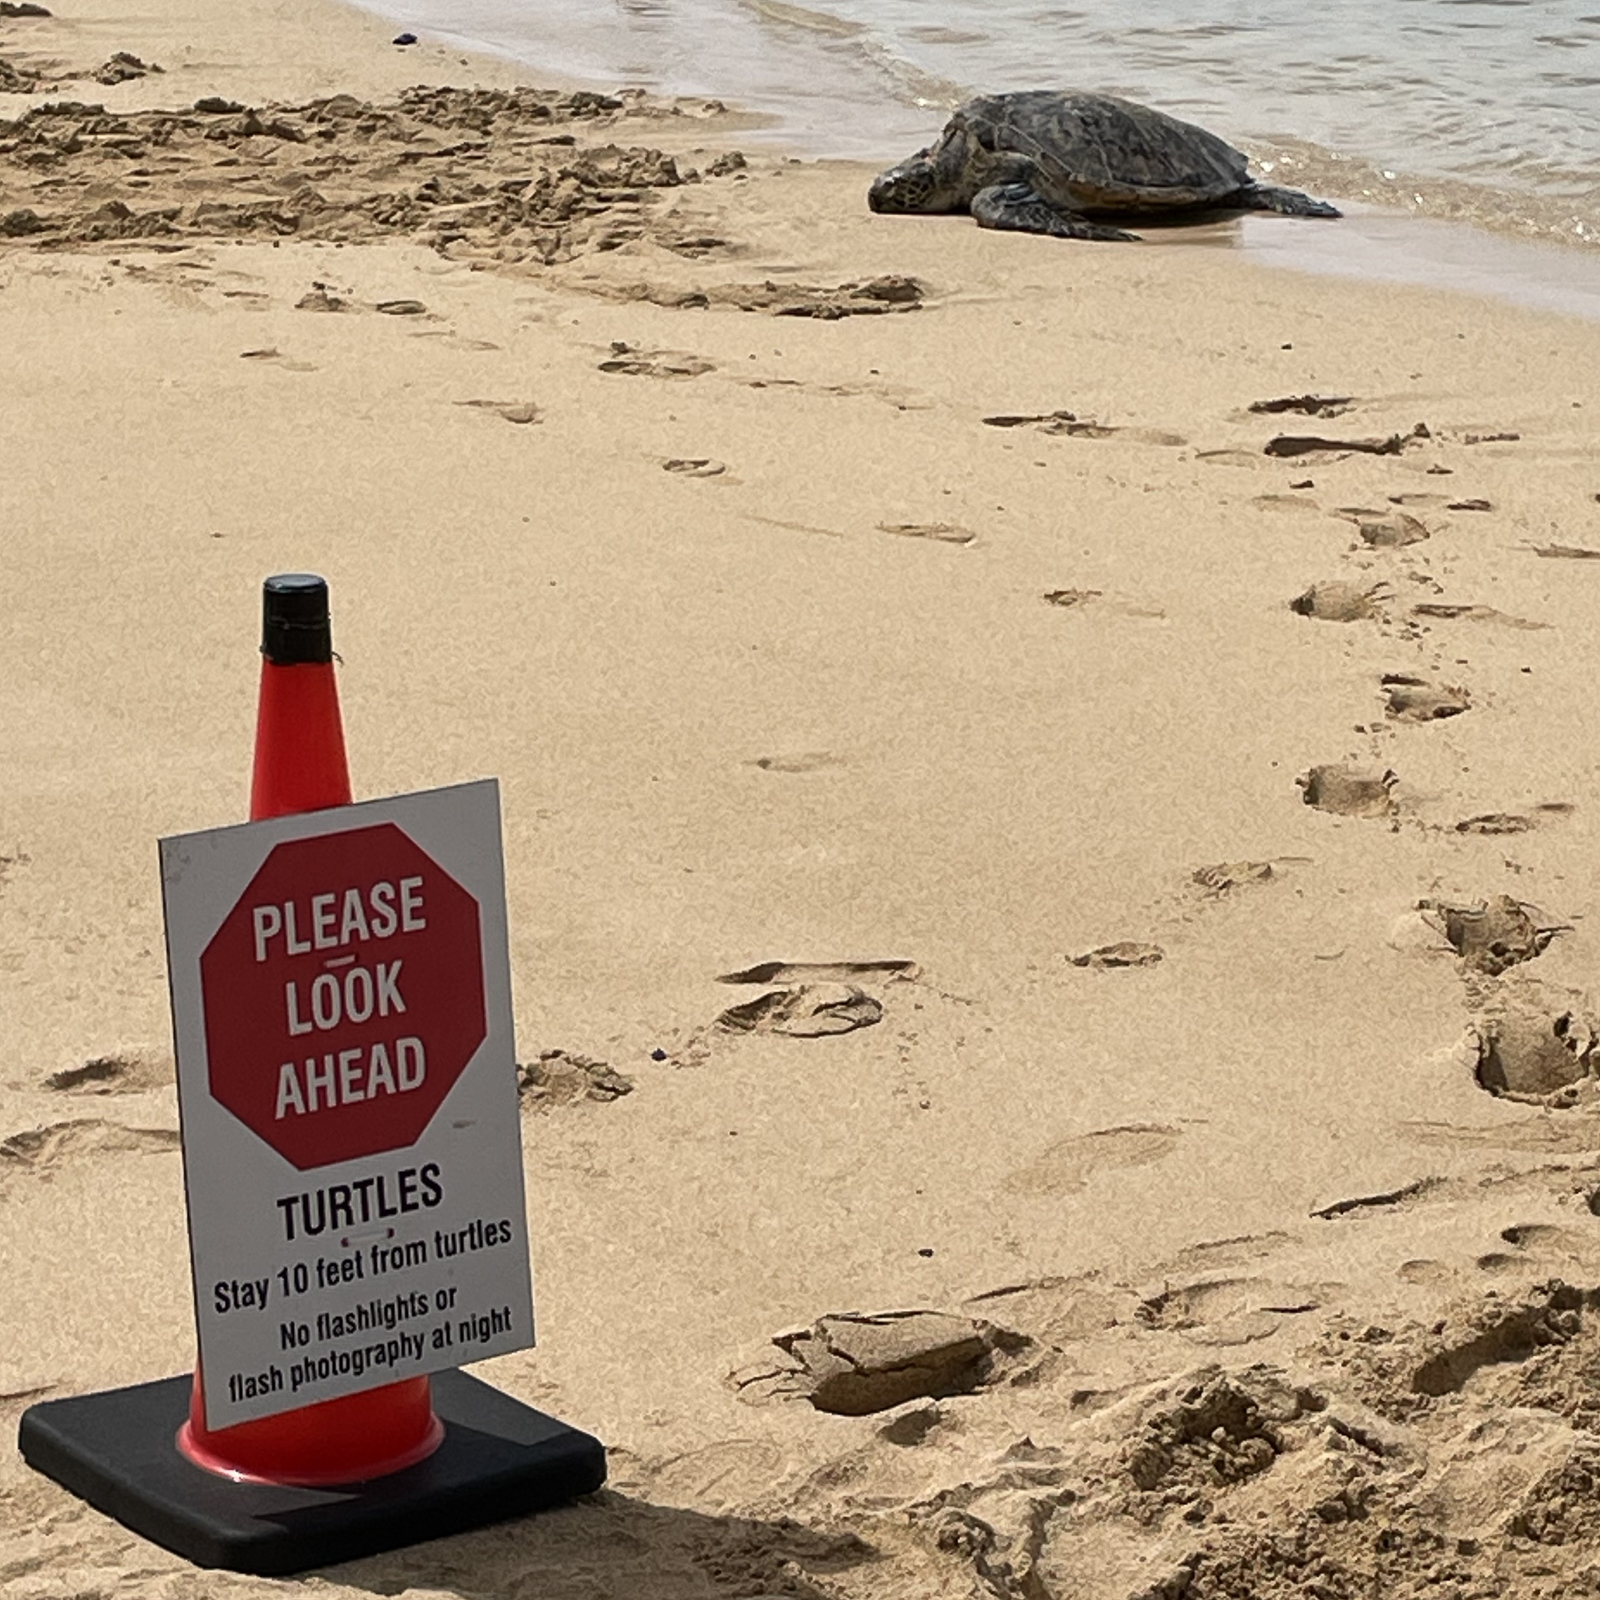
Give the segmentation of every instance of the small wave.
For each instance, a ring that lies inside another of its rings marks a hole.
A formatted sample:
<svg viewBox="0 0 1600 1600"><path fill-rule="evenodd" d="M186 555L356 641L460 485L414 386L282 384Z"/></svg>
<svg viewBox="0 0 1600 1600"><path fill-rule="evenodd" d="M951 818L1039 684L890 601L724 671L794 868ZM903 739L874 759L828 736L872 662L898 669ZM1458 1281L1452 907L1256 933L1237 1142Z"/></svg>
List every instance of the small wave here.
<svg viewBox="0 0 1600 1600"><path fill-rule="evenodd" d="M739 0L739 4L747 11L764 21L800 28L841 38L852 38L866 33L866 26L829 12L816 10L789 3L785 0Z"/></svg>
<svg viewBox="0 0 1600 1600"><path fill-rule="evenodd" d="M1438 220L1460 222L1518 238L1590 249L1600 248L1600 189L1591 187L1576 195L1549 193L1541 183L1515 188L1405 172L1290 138L1240 141L1260 175L1336 199L1357 200Z"/></svg>

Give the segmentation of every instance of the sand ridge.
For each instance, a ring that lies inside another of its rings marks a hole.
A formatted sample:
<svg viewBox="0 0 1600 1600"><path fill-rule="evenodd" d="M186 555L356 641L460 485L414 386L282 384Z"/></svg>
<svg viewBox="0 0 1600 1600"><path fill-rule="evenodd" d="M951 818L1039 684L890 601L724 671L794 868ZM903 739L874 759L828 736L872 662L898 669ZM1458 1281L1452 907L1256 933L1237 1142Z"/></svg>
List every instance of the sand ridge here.
<svg viewBox="0 0 1600 1600"><path fill-rule="evenodd" d="M1 414L15 453L0 505L21 603L0 635L0 1004L0 1225L9 1269L3 1406L183 1370L192 1338L152 839L241 814L260 576L301 565L331 576L353 768L368 795L498 772L503 781L540 1349L492 1363L485 1375L607 1440L611 1484L578 1507L319 1575L332 1591L1033 1599L1579 1593L1592 1578L1593 1372L1600 1310L1589 655L1600 613L1592 417L1600 333L1455 297L1295 277L1170 247L1078 247L865 213L859 170L745 153L717 116L513 85L493 63L412 90L351 48L374 30L329 9L326 60L253 84L229 17L177 0L164 11L228 67L180 70L179 31L94 15L91 40L168 69L109 89L104 113L7 102L0 214L33 213L0 243ZM187 1571L20 1467L0 1474L0 1568L18 1595L265 1593L263 1583ZM287 42L319 38L316 7L294 7Z"/></svg>

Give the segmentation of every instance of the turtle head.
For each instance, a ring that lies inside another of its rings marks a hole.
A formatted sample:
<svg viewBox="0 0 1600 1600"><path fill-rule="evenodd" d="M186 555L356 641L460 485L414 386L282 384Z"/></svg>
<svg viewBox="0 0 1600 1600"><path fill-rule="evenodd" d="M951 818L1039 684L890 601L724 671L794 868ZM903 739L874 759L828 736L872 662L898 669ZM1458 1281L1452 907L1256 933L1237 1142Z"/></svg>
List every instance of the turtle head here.
<svg viewBox="0 0 1600 1600"><path fill-rule="evenodd" d="M959 206L958 190L944 175L945 164L938 159L940 152L930 148L921 150L905 161L879 175L869 188L868 203L871 210L878 213L932 213L956 210Z"/></svg>

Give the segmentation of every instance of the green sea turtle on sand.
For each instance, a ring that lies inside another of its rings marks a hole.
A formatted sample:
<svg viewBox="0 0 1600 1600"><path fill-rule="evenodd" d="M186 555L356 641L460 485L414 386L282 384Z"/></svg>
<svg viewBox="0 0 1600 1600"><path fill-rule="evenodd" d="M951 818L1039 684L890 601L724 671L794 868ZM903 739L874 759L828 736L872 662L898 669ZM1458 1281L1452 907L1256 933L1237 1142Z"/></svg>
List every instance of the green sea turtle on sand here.
<svg viewBox="0 0 1600 1600"><path fill-rule="evenodd" d="M1260 184L1248 174L1246 157L1214 134L1146 107L1111 96L1051 91L1027 91L976 97L955 111L937 142L877 177L867 196L872 211L888 213L970 212L979 226L1090 240L1130 240L1138 237L1090 218L1101 213L1164 212L1202 208L1260 210L1301 217L1339 217L1335 207L1294 190Z"/></svg>

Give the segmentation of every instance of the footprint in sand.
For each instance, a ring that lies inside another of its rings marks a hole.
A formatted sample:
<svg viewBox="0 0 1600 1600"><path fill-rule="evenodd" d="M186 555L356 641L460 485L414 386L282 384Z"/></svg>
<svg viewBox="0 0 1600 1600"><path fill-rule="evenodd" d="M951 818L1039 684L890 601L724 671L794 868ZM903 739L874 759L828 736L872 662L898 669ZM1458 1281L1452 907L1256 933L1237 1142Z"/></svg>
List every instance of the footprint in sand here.
<svg viewBox="0 0 1600 1600"><path fill-rule="evenodd" d="M1462 905L1435 899L1420 900L1418 908L1430 925L1442 933L1466 966L1490 976L1497 975L1514 965L1533 960L1546 949L1557 932L1570 931L1570 925L1550 923L1534 915L1537 909L1501 893L1484 902Z"/></svg>
<svg viewBox="0 0 1600 1600"><path fill-rule="evenodd" d="M1253 414L1277 414L1294 413L1325 418L1335 417L1349 410L1355 402L1352 396L1304 394L1256 401L1248 405L1247 412Z"/></svg>
<svg viewBox="0 0 1600 1600"><path fill-rule="evenodd" d="M646 351L616 340L611 346L612 355L598 364L598 370L608 373L641 376L669 380L687 380L715 371L715 363L691 353L668 351Z"/></svg>
<svg viewBox="0 0 1600 1600"><path fill-rule="evenodd" d="M538 1061L517 1066L519 1104L543 1108L585 1101L610 1103L632 1092L634 1088L633 1080L615 1071L606 1062L558 1049L541 1051Z"/></svg>
<svg viewBox="0 0 1600 1600"><path fill-rule="evenodd" d="M349 301L333 292L328 285L318 282L296 303L295 310L323 313L341 313L350 309Z"/></svg>
<svg viewBox="0 0 1600 1600"><path fill-rule="evenodd" d="M1338 514L1356 522L1359 538L1371 548L1402 548L1428 540L1431 536L1429 529L1418 519L1403 511L1374 515L1358 508L1342 509Z"/></svg>
<svg viewBox="0 0 1600 1600"><path fill-rule="evenodd" d="M530 402L514 402L483 399L455 401L455 405L490 411L509 422L520 426L541 422L544 417L538 406Z"/></svg>
<svg viewBox="0 0 1600 1600"><path fill-rule="evenodd" d="M747 763L762 770L790 774L801 774L846 765L846 759L828 752L817 752L813 751L778 754L755 758Z"/></svg>
<svg viewBox="0 0 1600 1600"><path fill-rule="evenodd" d="M316 365L286 357L275 347L266 347L241 352L241 359L279 366L285 370L296 372L310 372L318 370Z"/></svg>
<svg viewBox="0 0 1600 1600"><path fill-rule="evenodd" d="M1097 439L1120 437L1131 441L1165 447L1182 447L1187 441L1183 436L1162 430L1113 426L1100 423L1067 410L1057 410L1050 413L1036 414L999 414L982 418L984 425L1006 429L1027 426L1047 435Z"/></svg>
<svg viewBox="0 0 1600 1600"><path fill-rule="evenodd" d="M812 1326L775 1335L766 1351L755 1361L731 1373L727 1380L745 1402L758 1405L779 1400L808 1400L817 1410L837 1415L864 1416L889 1410L913 1400L971 1393L994 1381L1003 1371L1006 1357L1031 1348L1032 1339L981 1320L928 1309L876 1313L848 1312L823 1316Z"/></svg>
<svg viewBox="0 0 1600 1600"><path fill-rule="evenodd" d="M1385 714L1393 720L1409 722L1426 722L1450 718L1462 714L1470 708L1470 697L1465 689L1439 685L1408 674L1392 673L1383 675L1380 681L1386 697Z"/></svg>
<svg viewBox="0 0 1600 1600"><path fill-rule="evenodd" d="M48 1179L62 1164L105 1152L162 1152L178 1150L181 1142L177 1130L129 1127L97 1117L59 1122L0 1138L0 1186L13 1177L28 1175Z"/></svg>
<svg viewBox="0 0 1600 1600"><path fill-rule="evenodd" d="M1526 546L1538 557L1549 559L1576 560L1600 560L1600 550L1591 548L1554 544Z"/></svg>
<svg viewBox="0 0 1600 1600"><path fill-rule="evenodd" d="M1161 1161L1176 1148L1181 1132L1173 1126L1140 1123L1112 1127L1066 1138L1051 1146L1032 1161L1008 1175L1001 1187L1012 1193L1058 1196L1080 1191L1099 1171L1140 1168Z"/></svg>
<svg viewBox="0 0 1600 1600"><path fill-rule="evenodd" d="M1517 813L1486 813L1464 819L1453 826L1457 833L1492 836L1524 833L1532 830L1542 820L1571 814L1576 808L1569 802L1544 802L1533 807L1534 816Z"/></svg>
<svg viewBox="0 0 1600 1600"><path fill-rule="evenodd" d="M916 962L902 958L885 958L874 960L827 962L801 962L769 961L718 976L716 982L734 985L809 982L848 983L856 979L882 978L912 981L920 974Z"/></svg>
<svg viewBox="0 0 1600 1600"><path fill-rule="evenodd" d="M883 1016L882 1003L852 983L805 983L798 986L774 990L722 1011L715 1023L726 1031L740 1033L765 1032L805 1038L840 1034L876 1024Z"/></svg>
<svg viewBox="0 0 1600 1600"><path fill-rule="evenodd" d="M1343 580L1328 580L1312 584L1306 591L1289 602L1289 608L1297 614L1315 619L1345 623L1381 617L1381 603L1391 597L1392 592L1387 584L1365 586Z"/></svg>
<svg viewBox="0 0 1600 1600"><path fill-rule="evenodd" d="M1398 455L1415 440L1431 437L1425 425L1419 424L1410 434L1398 434L1382 437L1358 437L1338 439L1317 435L1281 435L1273 437L1263 448L1263 454L1277 458L1293 458L1354 453L1381 455Z"/></svg>
<svg viewBox="0 0 1600 1600"><path fill-rule="evenodd" d="M1252 497L1250 504L1258 509L1271 512L1279 512L1303 515L1321 516L1321 509L1315 501L1300 495L1269 493Z"/></svg>
<svg viewBox="0 0 1600 1600"><path fill-rule="evenodd" d="M1326 764L1313 767L1295 781L1302 791L1305 804L1339 815L1366 818L1392 817L1398 809L1390 793L1399 779L1393 771L1387 770L1380 773L1356 770L1340 764Z"/></svg>
<svg viewBox="0 0 1600 1600"><path fill-rule="evenodd" d="M1104 591L1093 589L1060 589L1045 592L1042 597L1046 603L1065 609L1083 609L1098 601L1105 600ZM1130 617L1160 620L1164 620L1166 615L1161 609L1121 600L1110 600L1106 602L1108 608Z"/></svg>
<svg viewBox="0 0 1600 1600"><path fill-rule="evenodd" d="M45 1078L45 1085L52 1090L98 1095L136 1093L164 1086L173 1082L175 1074L171 1060L157 1051L134 1050L92 1058L77 1066L59 1070Z"/></svg>
<svg viewBox="0 0 1600 1600"><path fill-rule="evenodd" d="M1420 602L1409 608L1412 618L1435 620L1462 620L1487 623L1496 623L1522 630L1544 630L1551 626L1547 623L1527 620L1501 612L1490 606L1479 604L1456 604L1433 602Z"/></svg>
<svg viewBox="0 0 1600 1600"><path fill-rule="evenodd" d="M1157 945L1134 941L1119 941L1068 958L1070 964L1082 968L1109 969L1153 966L1164 960L1164 951Z"/></svg>
<svg viewBox="0 0 1600 1600"><path fill-rule="evenodd" d="M1468 1043L1476 1052L1475 1078L1480 1087L1496 1097L1544 1100L1594 1075L1596 1035L1592 1021L1575 1009L1554 1004L1541 1005L1535 1000L1520 1000L1493 1016L1479 1020Z"/></svg>
<svg viewBox="0 0 1600 1600"><path fill-rule="evenodd" d="M968 547L975 542L977 535L970 530L959 525L941 522L924 524L879 522L875 525L880 531L900 536Z"/></svg>
<svg viewBox="0 0 1600 1600"><path fill-rule="evenodd" d="M1224 898L1237 889L1246 885L1271 881L1277 876L1272 862L1242 860L1205 866L1193 871L1189 880L1209 898Z"/></svg>

